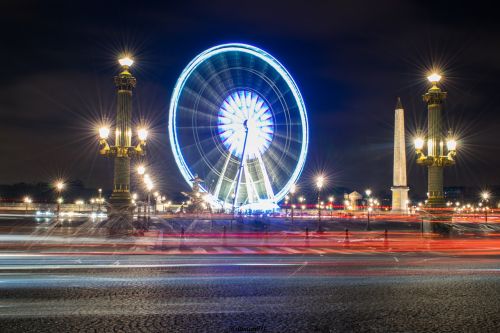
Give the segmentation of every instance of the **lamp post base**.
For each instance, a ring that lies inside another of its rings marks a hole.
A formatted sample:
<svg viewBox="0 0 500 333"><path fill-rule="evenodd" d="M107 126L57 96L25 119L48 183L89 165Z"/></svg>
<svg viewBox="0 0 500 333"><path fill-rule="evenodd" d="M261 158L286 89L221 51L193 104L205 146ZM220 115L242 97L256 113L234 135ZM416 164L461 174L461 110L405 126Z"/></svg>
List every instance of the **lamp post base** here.
<svg viewBox="0 0 500 333"><path fill-rule="evenodd" d="M127 192L113 192L111 197L107 208L108 214L108 218L103 225L108 228L109 235L116 236L122 236L131 234L134 230L133 219L133 213L135 209L135 205L132 204L130 198L130 194L127 190Z"/></svg>

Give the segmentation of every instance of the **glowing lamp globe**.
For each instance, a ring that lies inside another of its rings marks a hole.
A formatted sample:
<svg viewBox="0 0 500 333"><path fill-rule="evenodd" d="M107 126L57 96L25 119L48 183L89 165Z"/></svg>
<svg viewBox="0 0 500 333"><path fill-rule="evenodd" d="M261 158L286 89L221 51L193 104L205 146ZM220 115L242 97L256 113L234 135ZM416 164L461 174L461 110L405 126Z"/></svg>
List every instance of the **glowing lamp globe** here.
<svg viewBox="0 0 500 333"><path fill-rule="evenodd" d="M138 134L139 140L144 141L147 139L148 135L148 130L144 128L140 128L139 130L138 128Z"/></svg>
<svg viewBox="0 0 500 333"><path fill-rule="evenodd" d="M64 184L62 181L57 181L59 182L56 182L55 186L58 191L62 191L63 190L65 185Z"/></svg>
<svg viewBox="0 0 500 333"><path fill-rule="evenodd" d="M455 151L457 146L457 141L452 139L451 139L447 141L447 149L450 151Z"/></svg>
<svg viewBox="0 0 500 333"><path fill-rule="evenodd" d="M101 139L107 139L109 137L110 129L107 127L103 127L99 128L99 134Z"/></svg>
<svg viewBox="0 0 500 333"><path fill-rule="evenodd" d="M430 82L434 84L440 81L442 77L442 76L436 73L434 73L430 75L427 78Z"/></svg>
<svg viewBox="0 0 500 333"><path fill-rule="evenodd" d="M324 183L324 177L322 176L318 176L320 177L317 177L316 186L319 188L317 189L321 189L323 187Z"/></svg>
<svg viewBox="0 0 500 333"><path fill-rule="evenodd" d="M140 165L142 166L138 166L137 169L137 171L139 175L144 175L146 170L144 166Z"/></svg>
<svg viewBox="0 0 500 333"><path fill-rule="evenodd" d="M121 66L126 67L130 67L135 62L129 57L126 57L122 58L118 60Z"/></svg>
<svg viewBox="0 0 500 333"><path fill-rule="evenodd" d="M415 149L419 150L423 149L424 144L424 140L421 138L416 138L414 141Z"/></svg>

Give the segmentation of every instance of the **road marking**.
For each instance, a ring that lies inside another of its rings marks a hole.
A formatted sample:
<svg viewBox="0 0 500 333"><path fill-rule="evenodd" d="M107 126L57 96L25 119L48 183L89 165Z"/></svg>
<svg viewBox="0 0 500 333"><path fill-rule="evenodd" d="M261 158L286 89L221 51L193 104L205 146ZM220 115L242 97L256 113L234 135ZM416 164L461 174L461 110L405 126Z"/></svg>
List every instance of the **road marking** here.
<svg viewBox="0 0 500 333"><path fill-rule="evenodd" d="M312 252L319 254L323 254L326 252L318 249L316 249L308 248L307 251Z"/></svg>
<svg viewBox="0 0 500 333"><path fill-rule="evenodd" d="M223 247L214 247L214 248L217 252L226 254L231 253L233 252Z"/></svg>
<svg viewBox="0 0 500 333"><path fill-rule="evenodd" d="M262 251L262 252L274 254L281 254L282 252L275 249L270 248L266 247L258 247L258 249Z"/></svg>
<svg viewBox="0 0 500 333"><path fill-rule="evenodd" d="M281 249L287 252L292 253L301 253L304 251L294 249L289 247L279 247L279 249Z"/></svg>
<svg viewBox="0 0 500 333"><path fill-rule="evenodd" d="M244 253L253 254L258 252L245 247L235 247L235 248Z"/></svg>

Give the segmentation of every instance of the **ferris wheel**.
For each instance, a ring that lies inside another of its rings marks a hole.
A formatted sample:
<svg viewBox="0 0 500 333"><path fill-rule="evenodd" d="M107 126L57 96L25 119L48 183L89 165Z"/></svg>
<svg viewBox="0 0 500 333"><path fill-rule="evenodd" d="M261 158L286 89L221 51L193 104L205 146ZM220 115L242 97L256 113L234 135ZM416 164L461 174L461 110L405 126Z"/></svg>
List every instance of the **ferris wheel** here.
<svg viewBox="0 0 500 333"><path fill-rule="evenodd" d="M245 44L224 44L209 49L196 56L182 72L175 86L170 104L169 117L169 139L176 162L184 178L188 183L197 176L205 180L199 189L206 194L207 201L228 208L263 210L272 209L289 191L300 175L304 166L308 145L308 125L306 109L298 87L286 69L273 57L261 49Z"/></svg>

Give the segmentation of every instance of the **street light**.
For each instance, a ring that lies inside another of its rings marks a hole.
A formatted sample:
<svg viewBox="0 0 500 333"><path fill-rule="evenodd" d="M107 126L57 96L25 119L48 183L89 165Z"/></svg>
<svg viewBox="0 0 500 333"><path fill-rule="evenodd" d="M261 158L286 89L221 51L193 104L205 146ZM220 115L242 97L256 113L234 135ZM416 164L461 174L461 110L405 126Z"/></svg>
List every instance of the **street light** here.
<svg viewBox="0 0 500 333"><path fill-rule="evenodd" d="M441 208L445 207L443 184L443 176L444 168L455 164L455 159L457 147L457 139L450 137L446 138L443 132L442 105L448 94L442 91L437 84L442 78L440 74L436 73L431 73L427 78L432 85L423 97L424 102L426 102L428 111L427 128L426 138L416 138L414 143L417 157L416 163L427 167L428 179L428 201L427 206L431 208ZM424 147L427 143L426 152L424 152ZM446 141L446 153L444 141Z"/></svg>
<svg viewBox="0 0 500 333"><path fill-rule="evenodd" d="M82 200L76 200L75 203L78 207L78 212L81 212L81 206L84 205L84 201Z"/></svg>
<svg viewBox="0 0 500 333"><path fill-rule="evenodd" d="M299 196L298 199L299 202L301 206L301 214L303 217L304 213L304 209L305 207L304 203L305 199L303 196Z"/></svg>
<svg viewBox="0 0 500 333"><path fill-rule="evenodd" d="M139 165L137 168L137 173L142 176L143 175L145 174L146 170L146 169L143 165Z"/></svg>
<svg viewBox="0 0 500 333"><path fill-rule="evenodd" d="M370 223L370 213L372 210L372 204L373 200L370 197L372 193L371 189L366 189L365 192L368 198L367 203L367 223L366 230L369 231L371 230Z"/></svg>
<svg viewBox="0 0 500 333"><path fill-rule="evenodd" d="M296 191L296 185L294 184L292 184L290 188L290 195L291 213L291 221L292 225L294 221L294 205L293 201L294 195Z"/></svg>
<svg viewBox="0 0 500 333"><path fill-rule="evenodd" d="M371 231L370 222L370 213L371 213L373 209L372 207L368 207L367 212L367 224L366 229L367 231Z"/></svg>
<svg viewBox="0 0 500 333"><path fill-rule="evenodd" d="M145 142L148 136L148 130L144 128L139 128L137 134L138 132L138 137L141 142Z"/></svg>
<svg viewBox="0 0 500 333"><path fill-rule="evenodd" d="M54 186L59 197L57 200L57 218L59 218L60 212L60 204L62 203L62 199L60 196L65 187L65 183L61 180L57 180Z"/></svg>
<svg viewBox="0 0 500 333"><path fill-rule="evenodd" d="M24 197L24 202L26 205L25 213L27 216L29 206L32 202L32 200L29 196L25 196L27 197Z"/></svg>
<svg viewBox="0 0 500 333"><path fill-rule="evenodd" d="M157 191L156 190L153 194L154 198L154 215L158 214L157 213L158 200L160 200L160 204L161 202L161 196L159 192Z"/></svg>
<svg viewBox="0 0 500 333"><path fill-rule="evenodd" d="M321 175L317 177L316 182L316 186L318 190L317 202L318 206L318 226L317 231L320 232L321 232L321 191L324 185L325 179L323 178L325 177Z"/></svg>
<svg viewBox="0 0 500 333"><path fill-rule="evenodd" d="M333 208L334 198L335 197L331 196L329 198L330 205L331 215L331 219L333 219Z"/></svg>
<svg viewBox="0 0 500 333"><path fill-rule="evenodd" d="M488 202L490 197L490 193L486 191L483 191L481 194L482 199L485 203L484 211L485 213L485 223L488 223L488 209L487 202Z"/></svg>
<svg viewBox="0 0 500 333"><path fill-rule="evenodd" d="M119 64L123 67L131 67L134 62L130 57L126 56L125 57L118 60Z"/></svg>
<svg viewBox="0 0 500 333"><path fill-rule="evenodd" d="M57 198L57 219L59 219L60 213L60 206L63 202L63 198L62 197L58 197L60 198Z"/></svg>
<svg viewBox="0 0 500 333"><path fill-rule="evenodd" d="M98 206L98 213L102 212L101 211L101 204L103 203L104 199L102 197L102 188L99 188L98 191L98 200L97 198Z"/></svg>
<svg viewBox="0 0 500 333"><path fill-rule="evenodd" d="M154 187L154 186L153 182L149 176L149 175L146 174L144 177L144 180L146 188L148 192L147 199L147 215L149 218L150 214L150 196L151 192Z"/></svg>
<svg viewBox="0 0 500 333"><path fill-rule="evenodd" d="M436 84L441 80L442 76L437 73L432 73L432 74L427 77L427 78L431 83Z"/></svg>
<svg viewBox="0 0 500 333"><path fill-rule="evenodd" d="M130 167L131 159L145 155L146 151L146 140L148 136L148 131L144 128L137 129L137 139L133 143L132 112L132 101L133 91L137 82L136 78L130 73L130 68L134 63L133 59L128 55L118 59L121 69L117 76L113 77L116 88L117 98L116 124L114 130L107 126L99 127L99 152L100 154L114 159L114 164L113 189L110 199L109 214L114 215L121 211L126 211L129 215L127 207L130 205L131 200L130 189ZM113 142L109 137L111 132L115 134ZM99 203L103 202L101 197Z"/></svg>
<svg viewBox="0 0 500 333"><path fill-rule="evenodd" d="M425 142L423 138L419 137L417 137L416 139L415 137L414 143L415 149L418 151L423 149Z"/></svg>
<svg viewBox="0 0 500 333"><path fill-rule="evenodd" d="M55 183L55 187L58 192L61 192L65 187L65 183L62 181L58 181Z"/></svg>
<svg viewBox="0 0 500 333"><path fill-rule="evenodd" d="M99 128L99 133L100 139L104 139L104 140L108 139L110 131L110 128L108 127L103 127Z"/></svg>
<svg viewBox="0 0 500 333"><path fill-rule="evenodd" d="M285 198L285 203L284 201L285 207L285 221L288 215L288 209L289 195L286 195Z"/></svg>

